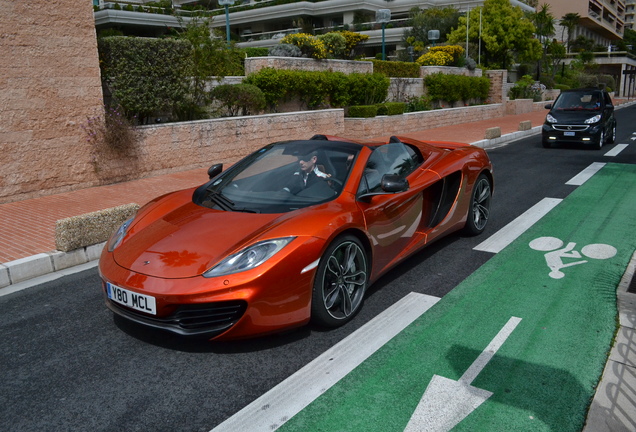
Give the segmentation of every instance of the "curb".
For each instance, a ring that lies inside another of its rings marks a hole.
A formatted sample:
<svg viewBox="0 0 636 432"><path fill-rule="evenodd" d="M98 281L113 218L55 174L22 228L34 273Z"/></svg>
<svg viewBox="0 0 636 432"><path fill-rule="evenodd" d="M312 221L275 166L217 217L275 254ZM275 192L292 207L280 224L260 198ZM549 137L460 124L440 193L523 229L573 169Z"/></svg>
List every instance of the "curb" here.
<svg viewBox="0 0 636 432"><path fill-rule="evenodd" d="M55 251L45 253L41 253L28 257L8 262L0 265L0 289L41 276L71 268L97 260L101 254L106 242L102 242L97 244L79 248L69 252Z"/></svg>

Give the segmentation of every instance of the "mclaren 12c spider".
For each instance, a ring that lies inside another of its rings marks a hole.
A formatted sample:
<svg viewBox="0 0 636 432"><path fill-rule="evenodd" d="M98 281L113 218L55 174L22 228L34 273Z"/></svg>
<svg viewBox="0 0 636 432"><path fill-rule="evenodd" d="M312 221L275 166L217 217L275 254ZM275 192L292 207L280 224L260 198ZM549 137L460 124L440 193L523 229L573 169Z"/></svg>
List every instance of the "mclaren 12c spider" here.
<svg viewBox="0 0 636 432"><path fill-rule="evenodd" d="M493 167L484 149L464 144L448 142L422 142L404 137L391 137L388 142L360 142L318 134L310 139L269 144L223 171L220 163L209 168L210 181L199 187L170 193L148 203L114 233L103 250L99 264L106 304L115 314L137 323L182 335L219 340L252 337L313 323L323 327L339 327L353 318L362 306L366 289L390 268L438 238L461 229L474 236L482 232L488 222L493 186Z"/></svg>

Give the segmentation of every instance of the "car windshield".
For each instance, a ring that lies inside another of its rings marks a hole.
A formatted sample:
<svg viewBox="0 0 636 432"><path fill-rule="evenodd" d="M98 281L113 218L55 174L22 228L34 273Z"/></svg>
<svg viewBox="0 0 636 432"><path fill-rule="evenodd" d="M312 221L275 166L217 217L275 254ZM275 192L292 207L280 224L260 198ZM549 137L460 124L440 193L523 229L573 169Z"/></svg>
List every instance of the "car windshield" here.
<svg viewBox="0 0 636 432"><path fill-rule="evenodd" d="M585 92L562 92L555 102L552 110L563 111L578 111L582 110L587 111L595 111L601 109L602 94L597 91L589 91Z"/></svg>
<svg viewBox="0 0 636 432"><path fill-rule="evenodd" d="M263 213L283 213L334 200L340 193L361 146L353 143L326 141L293 141L272 144L252 154L229 169L207 186L199 204L207 207L228 211Z"/></svg>

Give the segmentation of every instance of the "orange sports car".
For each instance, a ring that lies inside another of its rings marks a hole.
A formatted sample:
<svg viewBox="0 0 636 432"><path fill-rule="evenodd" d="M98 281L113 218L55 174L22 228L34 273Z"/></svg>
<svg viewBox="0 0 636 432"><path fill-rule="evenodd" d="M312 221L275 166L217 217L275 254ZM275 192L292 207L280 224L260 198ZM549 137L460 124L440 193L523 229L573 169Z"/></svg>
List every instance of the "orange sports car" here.
<svg viewBox="0 0 636 432"><path fill-rule="evenodd" d="M320 326L337 327L351 320L362 306L367 287L396 264L444 235L462 229L473 236L482 232L488 221L493 185L492 164L484 150L465 144L446 142L422 142L404 137L393 137L387 142L360 142L317 134L309 140L275 142L249 155L223 172L220 163L209 168L210 181L199 187L170 193L151 201L114 233L100 257L99 267L107 306L116 314L134 322L186 336L220 340L266 334L314 322Z"/></svg>

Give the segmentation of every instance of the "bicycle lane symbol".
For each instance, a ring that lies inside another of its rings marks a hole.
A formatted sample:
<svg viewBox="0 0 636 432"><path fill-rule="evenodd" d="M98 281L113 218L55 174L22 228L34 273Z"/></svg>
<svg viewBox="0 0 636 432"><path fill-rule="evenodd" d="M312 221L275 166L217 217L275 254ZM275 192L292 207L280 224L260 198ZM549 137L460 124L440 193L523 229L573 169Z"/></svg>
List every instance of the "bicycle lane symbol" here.
<svg viewBox="0 0 636 432"><path fill-rule="evenodd" d="M617 253L617 249L611 245L603 244L590 244L581 248L580 252L575 249L576 243L570 242L564 247L564 242L558 238L552 237L541 237L530 241L529 246L534 250L546 252L545 256L546 262L550 270L549 276L555 279L561 279L566 275L560 269L577 265L588 263L583 257L600 260L614 257ZM578 261L563 262L569 260L573 259Z"/></svg>

